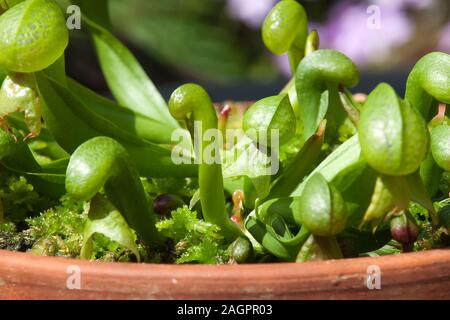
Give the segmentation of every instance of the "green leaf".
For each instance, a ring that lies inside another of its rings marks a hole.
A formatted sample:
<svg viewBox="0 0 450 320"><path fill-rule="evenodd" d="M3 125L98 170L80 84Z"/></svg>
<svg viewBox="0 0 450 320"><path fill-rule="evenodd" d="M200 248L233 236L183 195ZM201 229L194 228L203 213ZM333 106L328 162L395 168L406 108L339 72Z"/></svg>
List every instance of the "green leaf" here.
<svg viewBox="0 0 450 320"><path fill-rule="evenodd" d="M411 200L419 204L428 210L429 213L435 226L438 224L439 219L429 194L423 181L420 176L420 172L416 172L412 174L405 177L409 187L411 195Z"/></svg>
<svg viewBox="0 0 450 320"><path fill-rule="evenodd" d="M113 122L90 109L64 86L40 72L35 74L42 107L42 112L45 124L56 140L67 152L73 152L78 146L94 137L103 136L109 136L124 145L142 175L155 177L168 176L195 176L198 168L194 165L186 164L177 165L172 161L170 149L143 140L119 127Z"/></svg>
<svg viewBox="0 0 450 320"><path fill-rule="evenodd" d="M84 233L83 245L81 253L81 258L86 259L90 259L92 255L92 237L97 233L104 235L110 239L120 244L131 251L140 262L140 257L136 241L136 236L133 230L128 225L123 217L117 209L105 198L103 196L97 195L91 201L87 220L85 224Z"/></svg>
<svg viewBox="0 0 450 320"><path fill-rule="evenodd" d="M0 67L0 87L8 73L7 70L4 69Z"/></svg>
<svg viewBox="0 0 450 320"><path fill-rule="evenodd" d="M81 112L79 114L71 110L70 106L78 103L74 97L69 98L60 96L53 84L54 82L43 73L35 73L36 82L41 102L43 119L48 129L52 133L56 140L67 152L71 153L82 143L93 137L101 135L101 133L87 124L80 118Z"/></svg>
<svg viewBox="0 0 450 320"><path fill-rule="evenodd" d="M439 186L441 177L443 172L442 168L436 163L431 152L430 151L425 159L422 163L420 169L420 175L422 180L425 185L428 192L431 197L435 196L439 190Z"/></svg>
<svg viewBox="0 0 450 320"><path fill-rule="evenodd" d="M311 172L321 152L323 144L326 123L324 121L320 126L318 132L310 137L291 161L287 168L283 172L281 176L275 180L271 187L270 193L268 197L269 199L289 196L303 180L305 176Z"/></svg>
<svg viewBox="0 0 450 320"><path fill-rule="evenodd" d="M265 153L258 149L257 147L250 138L246 136L242 136L234 147L228 150L223 153L223 178L243 176L247 176L250 178L257 178L263 176L268 176L272 175L272 166L278 159L276 156L270 157Z"/></svg>
<svg viewBox="0 0 450 320"><path fill-rule="evenodd" d="M443 169L450 172L450 125L446 124L442 124L432 129L431 136L431 148L432 154L437 164Z"/></svg>
<svg viewBox="0 0 450 320"><path fill-rule="evenodd" d="M265 153L259 150L250 138L244 135L239 138L237 143L233 148L224 151L224 155L222 158L224 162L222 169L224 179L228 180L235 179L239 177L247 177L251 182L251 186L247 186L246 190L247 196L250 196L249 192L251 193L256 192L252 196L262 199L269 195L271 179L272 179L274 161L278 161L278 157L270 157ZM248 204L249 199L247 199Z"/></svg>
<svg viewBox="0 0 450 320"><path fill-rule="evenodd" d="M371 231L364 230L360 230L353 228L347 228L344 232L337 236L338 243L342 249L345 258L357 257L362 254L376 250L381 248L389 242L392 238L391 233L389 228L382 229L374 233Z"/></svg>
<svg viewBox="0 0 450 320"><path fill-rule="evenodd" d="M38 163L42 164L39 158L46 157L44 164L45 163L66 158L70 156L64 149L62 149L48 130L47 128L43 127L39 136L35 138L29 142L29 146L35 157ZM25 125L23 114L11 114L8 118L8 122L13 128L23 132L27 132L29 128Z"/></svg>
<svg viewBox="0 0 450 320"><path fill-rule="evenodd" d="M376 257L387 255L401 254L401 249L397 248L390 244L393 242L390 242L381 248L374 251L369 252L363 255L363 256Z"/></svg>
<svg viewBox="0 0 450 320"><path fill-rule="evenodd" d="M357 135L355 135L340 146L315 168L307 178L292 192L291 196L299 196L301 195L305 185L311 176L312 176L316 173L320 173L324 176L327 181L331 181L341 172L345 169L359 161L361 156L361 151Z"/></svg>
<svg viewBox="0 0 450 320"><path fill-rule="evenodd" d="M263 199L267 197L270 191L270 188L271 176L265 175L266 176L261 176L253 178L250 178L253 184L256 191L257 196L259 199Z"/></svg>
<svg viewBox="0 0 450 320"><path fill-rule="evenodd" d="M307 240L302 247L296 259L296 262L317 261L321 261L331 259L339 259L343 258L342 253L337 242L335 237L322 237L311 234Z"/></svg>
<svg viewBox="0 0 450 320"><path fill-rule="evenodd" d="M272 130L276 130L279 145L282 145L289 141L294 135L296 131L296 118L287 94L282 94L275 96L267 97L253 104L245 113L243 121L243 128L250 138L257 143L270 146L273 138L272 135Z"/></svg>
<svg viewBox="0 0 450 320"><path fill-rule="evenodd" d="M401 176L399 177L394 176L380 175L377 179L371 202L364 216L362 226L370 221L375 231L378 227L393 210L400 212L408 208L410 197L410 189L405 178Z"/></svg>
<svg viewBox="0 0 450 320"><path fill-rule="evenodd" d="M277 237L275 232L271 226L267 225L255 218L249 217L246 221L245 225L247 230L250 232L254 239L260 243L265 249L275 256L283 260L288 261L293 261L294 257L292 253L281 243Z"/></svg>
<svg viewBox="0 0 450 320"><path fill-rule="evenodd" d="M103 73L113 94L120 104L137 113L141 114L164 124L169 128L173 130L179 128L178 123L170 114L166 103L154 85L136 59L132 54L114 35L85 16L83 16L83 21L89 26Z"/></svg>
<svg viewBox="0 0 450 320"><path fill-rule="evenodd" d="M49 165L45 167L39 165L35 159L28 146L22 142L15 142L10 135L0 129L0 163L10 171L25 175L30 182L41 192L48 195L58 197L62 196L65 192L64 184L65 176L65 162L58 162L61 166Z"/></svg>
<svg viewBox="0 0 450 320"><path fill-rule="evenodd" d="M0 0L0 14L4 13L6 11L24 0Z"/></svg>
<svg viewBox="0 0 450 320"><path fill-rule="evenodd" d="M261 204L258 208L258 219L265 223L269 223L274 215L280 215L283 219L283 220L292 225L296 225L296 222L294 218L294 213L298 211L299 205L299 198L289 197L284 198L280 198L268 200Z"/></svg>
<svg viewBox="0 0 450 320"><path fill-rule="evenodd" d="M171 138L172 130L165 124L121 106L110 100L96 93L88 88L73 80L68 77L68 89L81 101L87 106L98 114L107 119L126 131L131 133L141 138L154 143L171 144L172 142Z"/></svg>
<svg viewBox="0 0 450 320"><path fill-rule="evenodd" d="M348 225L357 228L360 224L366 210L370 204L377 176L377 172L370 167L364 159L360 159L359 161L345 168L330 181L341 192L346 204L349 214L349 218Z"/></svg>
<svg viewBox="0 0 450 320"><path fill-rule="evenodd" d="M193 195L191 198L189 205L189 209L191 209L192 210L200 200L200 193L199 188Z"/></svg>
<svg viewBox="0 0 450 320"><path fill-rule="evenodd" d="M434 116L435 110L436 100L450 105L450 92L449 88L450 74L450 54L442 52L432 52L427 54L416 63L408 77L406 86L405 99L428 121Z"/></svg>

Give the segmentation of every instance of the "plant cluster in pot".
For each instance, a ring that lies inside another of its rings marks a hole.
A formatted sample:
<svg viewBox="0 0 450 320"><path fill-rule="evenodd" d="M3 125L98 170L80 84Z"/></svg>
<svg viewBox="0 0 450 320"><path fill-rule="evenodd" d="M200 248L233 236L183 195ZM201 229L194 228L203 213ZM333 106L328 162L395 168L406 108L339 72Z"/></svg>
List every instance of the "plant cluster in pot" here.
<svg viewBox="0 0 450 320"><path fill-rule="evenodd" d="M348 91L359 82L359 72L348 56L333 50L319 49L319 34L309 30L306 12L296 0L279 1L263 22L263 40L269 50L279 55L288 52L293 78L281 92L251 104L229 103L215 107L207 92L197 84L185 84L176 89L167 104L131 53L111 32L106 1L72 1L81 7L83 26L89 31L102 71L116 101L104 98L65 75L64 52L69 41L65 18L59 5L53 0L2 1L0 20L1 114L0 147L1 180L0 247L9 251L0 251L0 298L73 298L80 299L115 298L169 299L384 298L450 298L450 253L448 249L450 226L450 128L446 104L450 103L450 55L439 52L428 53L416 63L407 80L405 97L399 97L392 87L383 82L361 99Z"/></svg>

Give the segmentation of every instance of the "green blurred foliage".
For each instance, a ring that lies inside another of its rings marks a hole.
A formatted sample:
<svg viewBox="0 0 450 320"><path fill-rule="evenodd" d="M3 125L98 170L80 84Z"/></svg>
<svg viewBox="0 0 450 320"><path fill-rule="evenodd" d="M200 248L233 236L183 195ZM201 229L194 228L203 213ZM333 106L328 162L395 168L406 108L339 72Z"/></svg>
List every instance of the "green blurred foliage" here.
<svg viewBox="0 0 450 320"><path fill-rule="evenodd" d="M264 54L263 46L258 30L250 30L240 23L231 20L225 13L225 1L197 0L182 1L178 0L130 0L126 1L112 0L110 3L112 20L117 33L124 35L160 62L173 67L179 71L188 75L194 75L199 78L220 83L230 83L237 80L260 79L272 80L278 73L271 63L269 57Z"/></svg>

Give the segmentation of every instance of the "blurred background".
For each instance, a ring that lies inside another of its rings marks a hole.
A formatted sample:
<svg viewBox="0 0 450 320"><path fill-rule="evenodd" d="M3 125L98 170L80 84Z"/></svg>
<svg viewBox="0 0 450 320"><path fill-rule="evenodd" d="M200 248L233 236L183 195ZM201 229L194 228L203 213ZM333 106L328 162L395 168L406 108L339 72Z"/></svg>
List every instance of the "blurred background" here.
<svg viewBox="0 0 450 320"><path fill-rule="evenodd" d="M277 93L291 76L286 56L274 56L266 50L261 39L261 25L268 11L276 4L278 0L110 0L110 11L116 34L133 52L166 98L180 84L186 82L196 82L205 86L215 101L234 100L254 100ZM415 61L428 52L438 50L450 53L450 0L300 0L308 14L310 27L317 29L321 38L321 47L339 50L349 56L359 67L362 77L360 85L352 91L369 92L381 81L389 82L402 96L407 76ZM86 34L79 32L72 32L71 44L68 51L68 74L100 93L109 94L97 64L93 49ZM368 27L368 22L378 18L376 27Z"/></svg>

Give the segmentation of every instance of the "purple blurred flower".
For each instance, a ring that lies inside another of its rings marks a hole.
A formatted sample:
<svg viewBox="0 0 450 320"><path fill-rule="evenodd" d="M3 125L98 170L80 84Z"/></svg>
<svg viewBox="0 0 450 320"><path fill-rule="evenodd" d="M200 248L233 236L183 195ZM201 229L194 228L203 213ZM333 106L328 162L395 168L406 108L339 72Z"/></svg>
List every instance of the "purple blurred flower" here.
<svg viewBox="0 0 450 320"><path fill-rule="evenodd" d="M333 48L346 54L359 65L375 63L384 59L390 54L395 47L403 44L409 40L412 34L413 28L413 24L408 18L405 12L394 6L383 6L379 5L370 7L367 4L355 3L351 1L342 1L331 10L329 15L330 21L326 26L326 30L321 30L326 37L321 37L322 47ZM378 0L378 2L385 2L382 0Z"/></svg>
<svg viewBox="0 0 450 320"><path fill-rule="evenodd" d="M278 68L282 75L288 78L292 76L289 59L287 54L282 54L284 55L276 55L272 56L272 59L275 64Z"/></svg>
<svg viewBox="0 0 450 320"><path fill-rule="evenodd" d="M310 22L310 29L316 28L320 36L320 47L338 50L349 56L359 66L374 65L389 59L390 55L394 54L395 50L411 40L415 26L414 22L408 15L408 10L425 10L438 3L433 0L367 0L363 1L341 0L334 5L329 12L327 21L323 23ZM442 36L439 46L439 50L450 52L450 24L442 31ZM274 60L284 75L291 76L287 56L274 57Z"/></svg>
<svg viewBox="0 0 450 320"><path fill-rule="evenodd" d="M388 8L399 10L402 10L406 8L417 9L415 10L425 9L433 5L433 0L377 0L373 2L374 4Z"/></svg>
<svg viewBox="0 0 450 320"><path fill-rule="evenodd" d="M448 23L442 30L442 35L440 41L439 41L437 49L444 52L450 53L450 23Z"/></svg>
<svg viewBox="0 0 450 320"><path fill-rule="evenodd" d="M248 26L256 29L260 28L267 14L278 1L276 0L227 0L226 9L230 16L235 19L243 21Z"/></svg>

